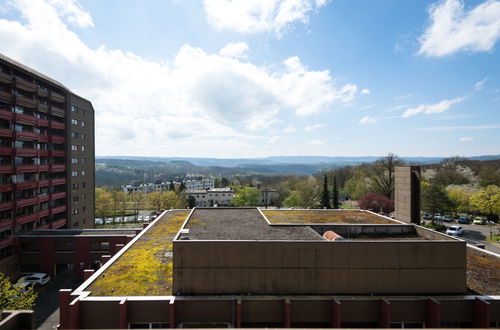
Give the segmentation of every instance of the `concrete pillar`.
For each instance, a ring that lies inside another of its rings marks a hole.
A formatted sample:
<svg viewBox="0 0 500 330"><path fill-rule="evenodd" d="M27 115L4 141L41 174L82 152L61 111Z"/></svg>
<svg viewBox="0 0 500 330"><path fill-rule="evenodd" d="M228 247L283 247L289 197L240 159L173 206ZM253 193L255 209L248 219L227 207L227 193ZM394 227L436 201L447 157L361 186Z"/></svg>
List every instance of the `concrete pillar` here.
<svg viewBox="0 0 500 330"><path fill-rule="evenodd" d="M55 237L44 237L40 239L40 271L51 275L55 275Z"/></svg>
<svg viewBox="0 0 500 330"><path fill-rule="evenodd" d="M108 261L111 259L111 255L101 255L101 266L102 266Z"/></svg>
<svg viewBox="0 0 500 330"><path fill-rule="evenodd" d="M331 316L331 327L334 328L340 328L341 326L341 304L339 300L335 299L331 301L332 305Z"/></svg>
<svg viewBox="0 0 500 330"><path fill-rule="evenodd" d="M440 304L436 299L432 298L428 298L426 304L427 304L426 309L426 320L425 327L428 328L439 328L440 326L441 321L440 316Z"/></svg>
<svg viewBox="0 0 500 330"><path fill-rule="evenodd" d="M474 327L479 328L488 328L490 324L490 303L487 301L480 298L476 298L474 304L475 313L474 314Z"/></svg>
<svg viewBox="0 0 500 330"><path fill-rule="evenodd" d="M390 328L391 321L391 317L390 304L386 299L383 299L379 300L379 328Z"/></svg>
<svg viewBox="0 0 500 330"><path fill-rule="evenodd" d="M175 299L172 299L169 304L169 322L170 328L176 328L176 324L175 309Z"/></svg>
<svg viewBox="0 0 500 330"><path fill-rule="evenodd" d="M80 277L78 278L83 279L83 273L84 269L88 269L90 266L90 258L91 260L90 247L91 243L89 237L79 236L75 238L75 248L74 259L75 269L74 267L75 273Z"/></svg>
<svg viewBox="0 0 500 330"><path fill-rule="evenodd" d="M127 301L128 300L124 299L119 303L120 323L120 328L123 329L127 329L128 327L128 318L127 305Z"/></svg>
<svg viewBox="0 0 500 330"><path fill-rule="evenodd" d="M284 327L287 328L291 328L291 303L289 299L285 299L284 302Z"/></svg>
<svg viewBox="0 0 500 330"><path fill-rule="evenodd" d="M69 307L71 296L72 289L60 289L59 292L59 321L60 325L59 328L62 329L70 329L70 314Z"/></svg>
<svg viewBox="0 0 500 330"><path fill-rule="evenodd" d="M91 277L94 273L94 270L92 269L85 269L83 273L83 281L85 281Z"/></svg>
<svg viewBox="0 0 500 330"><path fill-rule="evenodd" d="M235 315L236 322L235 327L237 328L241 328L242 316L242 304L241 299L238 299L236 303L236 317Z"/></svg>
<svg viewBox="0 0 500 330"><path fill-rule="evenodd" d="M69 329L79 329L80 327L80 311L79 307L80 303L79 298L76 298L75 300L70 303L69 307L70 315L69 320L70 325Z"/></svg>

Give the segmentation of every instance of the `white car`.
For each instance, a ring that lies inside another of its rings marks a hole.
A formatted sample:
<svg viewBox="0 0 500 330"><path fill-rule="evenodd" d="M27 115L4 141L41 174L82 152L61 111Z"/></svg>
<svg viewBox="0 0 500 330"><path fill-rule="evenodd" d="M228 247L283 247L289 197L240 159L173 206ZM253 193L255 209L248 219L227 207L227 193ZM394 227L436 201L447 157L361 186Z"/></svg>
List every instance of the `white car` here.
<svg viewBox="0 0 500 330"><path fill-rule="evenodd" d="M447 228L446 233L447 235L454 236L459 236L463 234L463 230L461 226L451 226Z"/></svg>
<svg viewBox="0 0 500 330"><path fill-rule="evenodd" d="M21 278L19 282L24 283L26 283L26 285L30 285L41 286L46 284L50 282L51 277L47 274L43 273L35 273Z"/></svg>

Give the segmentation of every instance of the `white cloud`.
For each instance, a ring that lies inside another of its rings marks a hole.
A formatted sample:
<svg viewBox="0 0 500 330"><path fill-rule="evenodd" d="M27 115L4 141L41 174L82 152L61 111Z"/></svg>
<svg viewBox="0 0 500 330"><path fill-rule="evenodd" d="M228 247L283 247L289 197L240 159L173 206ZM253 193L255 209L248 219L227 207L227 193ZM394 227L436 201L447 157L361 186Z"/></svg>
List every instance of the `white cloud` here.
<svg viewBox="0 0 500 330"><path fill-rule="evenodd" d="M244 42L240 42L236 43L232 43L228 44L223 48L221 49L219 53L220 55L225 57L240 58L245 58L247 57L246 53L248 52L249 48L248 44Z"/></svg>
<svg viewBox="0 0 500 330"><path fill-rule="evenodd" d="M461 102L466 99L464 97L460 97L449 100L446 99L434 104L422 104L412 108L408 108L402 115L403 118L407 118L411 116L416 115L420 113L427 114L436 114L444 112L450 108L454 104Z"/></svg>
<svg viewBox="0 0 500 330"><path fill-rule="evenodd" d="M314 145L320 145L326 143L326 140L313 139L313 140L309 142L309 144Z"/></svg>
<svg viewBox="0 0 500 330"><path fill-rule="evenodd" d="M466 130L485 130L496 129L500 129L500 124L493 124L489 125L482 125L460 126L444 126L428 127L416 129L419 131L445 131Z"/></svg>
<svg viewBox="0 0 500 330"><path fill-rule="evenodd" d="M307 131L311 131L319 129L325 127L325 124L315 124L307 126L304 129Z"/></svg>
<svg viewBox="0 0 500 330"><path fill-rule="evenodd" d="M365 116L357 123L362 124L375 124L377 121L377 119L373 117L367 116Z"/></svg>
<svg viewBox="0 0 500 330"><path fill-rule="evenodd" d="M400 95L395 98L396 101L399 101L405 99L413 98L413 94L411 93L406 94Z"/></svg>
<svg viewBox="0 0 500 330"><path fill-rule="evenodd" d="M460 51L476 52L487 51L491 51L500 37L500 1L489 0L484 2L469 10L464 10L464 5L462 0L442 0L429 7L430 25L419 39L421 43L419 53L431 57L441 57L453 54Z"/></svg>
<svg viewBox="0 0 500 330"><path fill-rule="evenodd" d="M287 126L283 131L285 133L292 133L297 131L297 129L293 124L292 126L291 124Z"/></svg>
<svg viewBox="0 0 500 330"><path fill-rule="evenodd" d="M469 142L475 139L474 137L461 137L460 139L459 137L459 142Z"/></svg>
<svg viewBox="0 0 500 330"><path fill-rule="evenodd" d="M477 82L476 82L474 86L475 90L479 90L483 89L485 84L489 77L485 77L485 78Z"/></svg>
<svg viewBox="0 0 500 330"><path fill-rule="evenodd" d="M307 24L310 14L314 11L326 5L329 2L325 0L318 0L314 1L310 0L204 0L203 2L207 17L209 23L219 29L223 29L232 30L237 32L250 34L262 32L273 32L279 37L296 22Z"/></svg>
<svg viewBox="0 0 500 330"><path fill-rule="evenodd" d="M89 14L82 7L77 0L49 0L49 3L57 9L59 16L67 20L67 22L81 28L94 26L93 20Z"/></svg>
<svg viewBox="0 0 500 330"><path fill-rule="evenodd" d="M281 138L278 136L272 136L268 141L269 144L276 144Z"/></svg>
<svg viewBox="0 0 500 330"><path fill-rule="evenodd" d="M262 67L230 57L207 53L202 49L186 45L179 50L172 61L152 61L128 52L101 46L95 49L90 48L66 25L90 26L91 19L76 1L69 2L67 8L59 2L37 0L12 0L8 4L22 14L23 22L0 18L0 43L4 54L11 57L63 82L81 96L91 100L96 111L96 153L101 155L120 154L124 155L137 154L161 155L165 152L216 156L218 154L253 155L260 150L251 143L265 138L248 132L264 129L277 122L279 113L292 112L304 115L328 110L351 101L358 87L349 83L337 89L333 83L334 79L327 70L321 71L311 71L296 57L285 60L283 66L273 65ZM122 144L110 143L117 140L127 140ZM74 8L81 10L77 16ZM75 17L69 20L69 13Z"/></svg>
<svg viewBox="0 0 500 330"><path fill-rule="evenodd" d="M370 94L370 90L365 88L366 89L362 89L361 92L361 94L368 95Z"/></svg>

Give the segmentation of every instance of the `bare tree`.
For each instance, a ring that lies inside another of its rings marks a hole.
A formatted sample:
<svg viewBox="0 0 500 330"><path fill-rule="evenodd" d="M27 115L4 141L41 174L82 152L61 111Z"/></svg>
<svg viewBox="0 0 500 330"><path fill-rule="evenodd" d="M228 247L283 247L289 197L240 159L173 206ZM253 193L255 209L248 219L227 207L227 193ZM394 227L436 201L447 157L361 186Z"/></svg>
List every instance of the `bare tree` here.
<svg viewBox="0 0 500 330"><path fill-rule="evenodd" d="M390 153L383 157L382 157L374 163L372 179L373 187L377 192L377 193L390 199L392 198L394 191L394 166L404 164L404 161L397 156L395 153Z"/></svg>

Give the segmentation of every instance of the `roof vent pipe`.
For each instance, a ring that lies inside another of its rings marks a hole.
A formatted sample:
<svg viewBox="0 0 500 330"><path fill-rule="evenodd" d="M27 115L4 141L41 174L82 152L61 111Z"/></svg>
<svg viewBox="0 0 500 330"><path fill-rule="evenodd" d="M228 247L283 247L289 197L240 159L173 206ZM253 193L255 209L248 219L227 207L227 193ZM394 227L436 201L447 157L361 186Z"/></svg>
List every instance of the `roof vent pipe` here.
<svg viewBox="0 0 500 330"><path fill-rule="evenodd" d="M345 238L338 234L332 231L326 231L323 235L324 238L329 241L336 241L345 240Z"/></svg>

